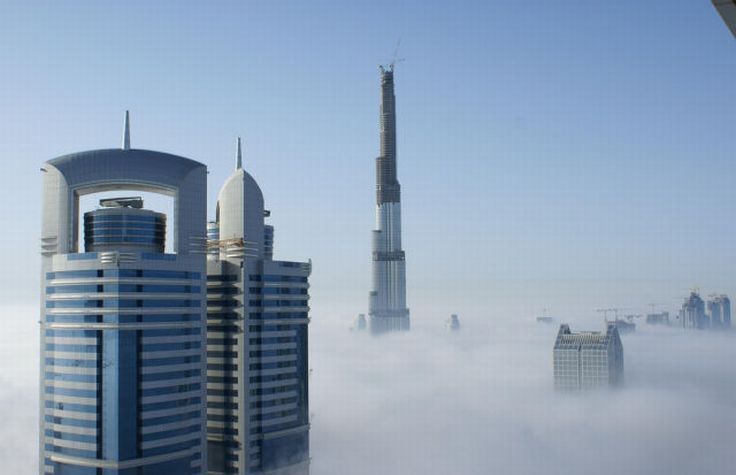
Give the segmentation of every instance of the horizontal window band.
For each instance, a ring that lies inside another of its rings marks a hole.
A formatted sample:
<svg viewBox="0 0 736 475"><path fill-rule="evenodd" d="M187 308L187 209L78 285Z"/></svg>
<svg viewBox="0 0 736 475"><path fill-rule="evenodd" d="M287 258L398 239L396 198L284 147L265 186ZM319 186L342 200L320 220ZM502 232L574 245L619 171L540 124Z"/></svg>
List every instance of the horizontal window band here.
<svg viewBox="0 0 736 475"><path fill-rule="evenodd" d="M201 326L201 322L183 322L161 323L139 323L82 323L78 324L64 323L52 323L46 324L46 328L57 329L74 329L97 330L135 330L158 329L196 328Z"/></svg>

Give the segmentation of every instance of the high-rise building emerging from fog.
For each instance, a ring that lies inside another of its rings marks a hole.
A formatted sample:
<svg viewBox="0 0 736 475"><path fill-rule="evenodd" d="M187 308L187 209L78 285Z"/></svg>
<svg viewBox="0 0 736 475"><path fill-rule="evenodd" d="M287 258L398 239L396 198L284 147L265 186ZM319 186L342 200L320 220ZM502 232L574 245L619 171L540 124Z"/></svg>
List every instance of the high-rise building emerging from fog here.
<svg viewBox="0 0 736 475"><path fill-rule="evenodd" d="M659 313L650 313L646 315L646 323L652 325L669 325L670 323L669 312L663 312Z"/></svg>
<svg viewBox="0 0 736 475"><path fill-rule="evenodd" d="M682 327L690 329L703 329L708 328L710 323L705 311L705 303L697 292L693 291L684 302L680 311L679 317Z"/></svg>
<svg viewBox="0 0 736 475"><path fill-rule="evenodd" d="M553 353L554 381L556 389L581 389L620 385L623 380L624 361L623 356L623 346L615 323L609 323L605 333L597 332L583 332L573 333L567 324L561 325L555 343Z"/></svg>
<svg viewBox="0 0 736 475"><path fill-rule="evenodd" d="M710 318L710 326L714 329L729 329L731 325L731 318L730 299L725 295L711 295L707 303L707 307Z"/></svg>
<svg viewBox="0 0 736 475"><path fill-rule="evenodd" d="M731 314L730 299L725 295L721 295L720 298L721 309L722 323L723 328L727 329L731 329Z"/></svg>
<svg viewBox="0 0 736 475"><path fill-rule="evenodd" d="M256 181L243 169L240 140L238 140L236 168L219 192L216 221L208 225L209 247L207 267L207 433L210 474L240 474L303 475L309 472L308 335L308 278L311 272L311 263L272 260L274 228L264 224L264 218L270 214L264 207L263 195Z"/></svg>
<svg viewBox="0 0 736 475"><path fill-rule="evenodd" d="M380 67L381 83L380 127L380 155L376 160L376 189L377 193L376 226L372 236L372 288L369 295L369 314L371 333L378 334L393 331L410 330L409 310L406 305L405 253L401 244L401 219L400 186L397 177L396 114L395 107L393 64L387 68Z"/></svg>
<svg viewBox="0 0 736 475"><path fill-rule="evenodd" d="M131 149L127 116L123 149L94 150L63 156L44 163L42 245L40 444L39 473L61 475L206 474L205 401L205 277L206 167L198 162L170 154ZM122 189L159 193L174 197L174 214L170 217L143 208L142 198L110 196L100 201L101 208L84 213L80 227L80 197L91 193L117 192ZM173 252L165 253L166 218L173 218Z"/></svg>

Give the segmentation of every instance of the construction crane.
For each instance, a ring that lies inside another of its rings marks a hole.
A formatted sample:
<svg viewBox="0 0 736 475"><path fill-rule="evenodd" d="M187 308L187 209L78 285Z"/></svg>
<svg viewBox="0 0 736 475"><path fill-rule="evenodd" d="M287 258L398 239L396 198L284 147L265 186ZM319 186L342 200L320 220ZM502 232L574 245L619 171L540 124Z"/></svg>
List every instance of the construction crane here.
<svg viewBox="0 0 736 475"><path fill-rule="evenodd" d="M608 316L609 312L614 314L614 322L622 319L618 317L620 312L633 310L630 308L602 308L595 310L599 313L602 313L606 322L609 322ZM630 314L622 317L630 322L632 322L634 318L641 318L642 315Z"/></svg>
<svg viewBox="0 0 736 475"><path fill-rule="evenodd" d="M218 255L219 252L224 252L227 257L236 257L245 256L258 257L258 244L251 241L247 241L242 238L232 238L228 239L207 239L207 253Z"/></svg>
<svg viewBox="0 0 736 475"><path fill-rule="evenodd" d="M613 312L615 317L614 321L618 320L618 312L624 309L616 308L603 308L595 310L599 313L602 313L606 322L608 322L608 313Z"/></svg>
<svg viewBox="0 0 736 475"><path fill-rule="evenodd" d="M389 68L392 72L394 68L396 64L405 60L405 58L397 58L401 42L401 38L399 36L399 38L396 45L391 62L389 64Z"/></svg>
<svg viewBox="0 0 736 475"><path fill-rule="evenodd" d="M619 318L619 311L628 310L632 309L620 308L606 308L602 309L597 309L597 312L604 314L604 320L607 326L611 324L615 325L615 326L620 333L630 333L634 331L636 326L633 322L633 318L640 318L642 315L626 315L623 320ZM612 321L608 320L608 315L610 312L614 312L614 320Z"/></svg>
<svg viewBox="0 0 736 475"><path fill-rule="evenodd" d="M245 241L241 238L234 238L232 239L224 239L220 240L216 239L209 239L207 242L207 250L223 249L235 247L245 248Z"/></svg>

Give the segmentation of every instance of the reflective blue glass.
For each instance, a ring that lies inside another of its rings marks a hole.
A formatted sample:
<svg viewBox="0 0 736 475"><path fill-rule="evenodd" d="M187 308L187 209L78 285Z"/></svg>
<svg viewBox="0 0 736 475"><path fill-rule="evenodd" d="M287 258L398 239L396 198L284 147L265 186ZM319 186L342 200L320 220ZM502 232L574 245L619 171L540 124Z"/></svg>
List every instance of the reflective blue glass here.
<svg viewBox="0 0 736 475"><path fill-rule="evenodd" d="M97 405L90 405L50 401L44 401L46 409L47 408L65 410L69 411L78 412L93 413L97 412Z"/></svg>
<svg viewBox="0 0 736 475"><path fill-rule="evenodd" d="M86 374L68 374L56 372L45 372L45 379L50 380L54 380L76 382L88 382L92 383L97 382L97 375L93 374L90 375Z"/></svg>
<svg viewBox="0 0 736 475"><path fill-rule="evenodd" d="M141 422L143 427L159 425L160 424L166 424L174 422L183 421L190 419L198 419L200 416L200 411L196 411L188 412L162 417L153 418L145 419Z"/></svg>
<svg viewBox="0 0 736 475"><path fill-rule="evenodd" d="M74 397L87 398L96 398L98 394L96 390L78 389L66 388L62 388L50 386L46 386L44 390L45 394L53 394L57 395Z"/></svg>
<svg viewBox="0 0 736 475"><path fill-rule="evenodd" d="M86 420L76 419L65 417L57 417L49 415L45 415L45 421L51 423L57 424L65 426L76 427L95 428L98 423L96 420Z"/></svg>
<svg viewBox="0 0 736 475"><path fill-rule="evenodd" d="M146 359L141 362L142 366L145 367L162 366L176 364L181 364L194 363L199 362L201 358L198 354L194 356L178 357Z"/></svg>
<svg viewBox="0 0 736 475"><path fill-rule="evenodd" d="M144 389L140 392L142 397L155 396L168 394L172 394L186 392L201 389L201 385L198 383L194 384L170 386L157 388Z"/></svg>
<svg viewBox="0 0 736 475"><path fill-rule="evenodd" d="M46 286L46 294L69 293L94 293L102 290L102 285L90 284L81 285L77 284L70 284L68 285L62 285Z"/></svg>
<svg viewBox="0 0 736 475"><path fill-rule="evenodd" d="M202 399L199 397L191 397L189 398L185 398L172 401L168 401L156 403L142 404L142 412L154 411L156 410L177 408L178 407L183 407L191 405L200 404Z"/></svg>
<svg viewBox="0 0 736 475"><path fill-rule="evenodd" d="M47 365L51 365L65 367L72 367L95 368L97 365L97 361L93 360L79 360L60 358L46 358L45 360Z"/></svg>
<svg viewBox="0 0 736 475"><path fill-rule="evenodd" d="M193 370L180 371L157 373L147 374L143 374L141 378L142 382L159 381L173 379L185 378L199 376L202 372L198 369Z"/></svg>
<svg viewBox="0 0 736 475"><path fill-rule="evenodd" d="M198 444L198 440L194 439L192 441L180 442L165 446L142 450L142 456L147 457L175 452L187 449L193 446ZM179 472L170 472L165 475L176 473L181 473Z"/></svg>
<svg viewBox="0 0 736 475"><path fill-rule="evenodd" d="M179 429L170 430L145 434L142 435L142 441L148 441L161 440L193 433L201 431L201 425L199 420L195 420L193 425Z"/></svg>
<svg viewBox="0 0 736 475"><path fill-rule="evenodd" d="M83 278L91 278L100 276L102 272L101 270L74 270L72 271L66 271L48 272L46 275L46 279L50 280L53 279L60 279Z"/></svg>

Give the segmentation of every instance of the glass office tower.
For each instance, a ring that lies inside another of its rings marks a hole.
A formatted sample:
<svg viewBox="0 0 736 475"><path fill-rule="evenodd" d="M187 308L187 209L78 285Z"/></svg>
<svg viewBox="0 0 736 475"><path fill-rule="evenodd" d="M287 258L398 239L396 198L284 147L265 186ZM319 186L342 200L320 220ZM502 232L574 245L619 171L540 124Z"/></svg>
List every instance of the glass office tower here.
<svg viewBox="0 0 736 475"><path fill-rule="evenodd" d="M206 466L205 405L205 277L206 167L198 162L168 154L127 148L120 150L97 150L64 156L44 163L44 201L42 243L42 270L40 422L40 473L59 475L140 475L203 474ZM84 252L79 247L79 196L102 192L116 193L123 188L168 194L174 198L173 253L164 253L167 216L144 209L142 200L134 197L101 200L101 208L84 214Z"/></svg>
<svg viewBox="0 0 736 475"><path fill-rule="evenodd" d="M707 307L710 318L710 324L712 329L730 329L731 324L730 305L730 300L727 295L711 295L707 303Z"/></svg>
<svg viewBox="0 0 736 475"><path fill-rule="evenodd" d="M219 257L213 260L211 253L207 265L207 422L209 474L240 474L303 475L309 472L308 325L308 277L311 272L311 263L272 260L274 230L263 221L270 213L264 209L263 195L257 183L242 167L241 151L239 145L236 169L223 186L218 196L216 229L219 239L210 241L209 250L219 250Z"/></svg>
<svg viewBox="0 0 736 475"><path fill-rule="evenodd" d="M705 311L705 303L700 296L698 292L692 291L689 296L684 302L680 311L680 320L683 327L687 329L705 329L710 327L710 320Z"/></svg>

